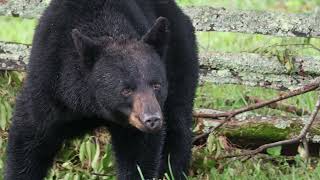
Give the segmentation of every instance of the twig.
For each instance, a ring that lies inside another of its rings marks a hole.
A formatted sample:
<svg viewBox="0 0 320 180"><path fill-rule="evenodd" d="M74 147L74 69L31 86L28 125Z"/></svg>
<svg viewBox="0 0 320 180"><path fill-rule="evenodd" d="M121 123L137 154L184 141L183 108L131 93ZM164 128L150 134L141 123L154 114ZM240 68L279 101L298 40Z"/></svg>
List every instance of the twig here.
<svg viewBox="0 0 320 180"><path fill-rule="evenodd" d="M110 174L112 173L108 174L103 174L91 172L90 174L93 175L103 177L108 177L115 176L115 174Z"/></svg>
<svg viewBox="0 0 320 180"><path fill-rule="evenodd" d="M193 143L199 140L208 136L217 129L224 125L227 122L235 116L242 113L258 109L283 100L309 92L313 91L320 87L320 77L319 77L315 79L310 83L296 90L291 91L285 94L280 95L280 96L270 100L250 105L246 107L235 110L230 111L228 112L216 114L200 113L195 113L192 115L196 118L208 118L215 119L219 118L224 117L226 118L220 124L215 127L210 128L209 131L204 133L197 136L193 139Z"/></svg>
<svg viewBox="0 0 320 180"><path fill-rule="evenodd" d="M288 140L281 141L273 143L263 145L258 148L257 149L248 151L245 153L233 155L224 156L217 158L220 159L235 157L246 156L251 156L259 153L269 148L296 143L300 142L302 139L306 137L306 135L311 127L313 123L315 120L320 108L320 96L319 96L314 110L310 118L309 122L306 123L304 127L301 131L299 135L295 138Z"/></svg>
<svg viewBox="0 0 320 180"><path fill-rule="evenodd" d="M194 117L199 118L209 118L216 119L222 117L227 117L231 116L233 117L239 114L249 111L255 110L283 100L309 92L313 91L320 87L320 78L316 78L315 80L299 89L292 91L289 92L285 94L283 94L273 99L250 105L246 107L231 111L223 113L218 114L214 114L198 113L194 114Z"/></svg>
<svg viewBox="0 0 320 180"><path fill-rule="evenodd" d="M295 106L279 103L273 103L268 105L269 108L274 109L291 113L295 114L299 116L306 115L310 115L311 113L306 110L299 108ZM264 101L256 97L247 96L244 98L248 101L255 103L260 103Z"/></svg>
<svg viewBox="0 0 320 180"><path fill-rule="evenodd" d="M303 44L299 43L289 44L277 44L278 43L265 47L259 47L251 51L251 52L255 52L259 50L260 49L266 49L276 47L281 47L296 46L309 46L309 47L318 51L320 51L320 48L319 48L313 44L309 43L311 44Z"/></svg>

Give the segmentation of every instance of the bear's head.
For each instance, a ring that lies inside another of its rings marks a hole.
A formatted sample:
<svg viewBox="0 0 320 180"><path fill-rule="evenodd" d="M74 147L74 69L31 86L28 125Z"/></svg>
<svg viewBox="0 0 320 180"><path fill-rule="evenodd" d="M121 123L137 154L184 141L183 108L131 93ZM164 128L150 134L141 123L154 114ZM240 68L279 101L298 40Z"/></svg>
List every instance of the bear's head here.
<svg viewBox="0 0 320 180"><path fill-rule="evenodd" d="M162 128L164 121L162 111L167 95L168 88L166 76L165 59L169 39L168 20L160 16L150 30L140 39L128 39L126 38L114 39L110 37L91 38L81 33L76 29L72 31L73 40L80 59L86 69L88 76L87 84L97 104L97 114L101 117L109 121L122 125L135 127L144 132L157 132Z"/></svg>

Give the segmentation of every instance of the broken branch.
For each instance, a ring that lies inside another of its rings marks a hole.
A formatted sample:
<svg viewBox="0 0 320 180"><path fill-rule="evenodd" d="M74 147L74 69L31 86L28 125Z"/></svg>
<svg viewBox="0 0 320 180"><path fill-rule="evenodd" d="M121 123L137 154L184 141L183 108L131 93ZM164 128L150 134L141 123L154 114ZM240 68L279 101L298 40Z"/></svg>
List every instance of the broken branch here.
<svg viewBox="0 0 320 180"><path fill-rule="evenodd" d="M276 98L258 103L250 105L246 107L231 111L223 113L217 114L194 113L194 117L201 118L210 118L215 119L223 117L227 117L231 116L233 117L236 115L249 111L255 110L283 100L309 92L313 91L320 87L320 78L316 78L314 81L309 84L306 85L301 88L289 92L281 95Z"/></svg>
<svg viewBox="0 0 320 180"><path fill-rule="evenodd" d="M299 116L306 115L310 115L311 113L306 110L299 108L295 106L284 104L278 102L276 103L270 104L266 107L268 107L272 109L278 110L290 113L295 114ZM255 103L259 103L263 102L263 100L256 97L247 96L244 98L248 101Z"/></svg>
<svg viewBox="0 0 320 180"><path fill-rule="evenodd" d="M319 88L320 86L320 77L319 77L315 79L311 82L312 83L307 84L301 88L282 94L279 96L273 99L266 101L265 101L250 105L246 107L235 110L230 111L228 112L215 114L199 113L194 113L193 117L198 118L208 118L215 119L223 117L225 117L225 118L220 124L215 127L210 128L208 132L199 135L194 138L193 143L201 139L206 137L217 129L221 127L227 122L235 116L242 113L258 109L283 100L313 91Z"/></svg>
<svg viewBox="0 0 320 180"><path fill-rule="evenodd" d="M233 157L248 156L254 155L259 153L269 148L285 145L296 143L300 142L303 138L306 138L306 134L307 134L312 125L315 120L320 108L320 96L319 96L314 110L310 118L309 122L307 122L302 130L298 136L292 139L288 140L281 141L273 143L263 145L258 148L254 150L251 150L241 154L233 155L223 156L217 159L229 158Z"/></svg>

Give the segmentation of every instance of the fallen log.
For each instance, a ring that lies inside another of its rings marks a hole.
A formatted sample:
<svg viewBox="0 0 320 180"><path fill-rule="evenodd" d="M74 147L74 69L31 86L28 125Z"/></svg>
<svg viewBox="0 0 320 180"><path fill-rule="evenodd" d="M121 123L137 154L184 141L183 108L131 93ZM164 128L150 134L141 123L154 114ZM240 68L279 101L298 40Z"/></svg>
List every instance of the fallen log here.
<svg viewBox="0 0 320 180"><path fill-rule="evenodd" d="M234 117L221 128L217 129L215 132L222 136L226 136L229 140L234 140L240 143L243 142L247 142L244 144L248 144L248 142L254 143L256 145L279 141L292 138L298 135L310 116L295 117L267 116L255 115L249 112ZM218 119L206 118L198 117L194 117L197 125L195 129L195 134L202 134L208 132L212 128L218 126L224 120ZM317 119L311 128L310 132L307 138L308 142L320 143L320 116L318 116ZM219 114L222 112L217 110L205 109L197 109L194 113L195 115L200 114Z"/></svg>

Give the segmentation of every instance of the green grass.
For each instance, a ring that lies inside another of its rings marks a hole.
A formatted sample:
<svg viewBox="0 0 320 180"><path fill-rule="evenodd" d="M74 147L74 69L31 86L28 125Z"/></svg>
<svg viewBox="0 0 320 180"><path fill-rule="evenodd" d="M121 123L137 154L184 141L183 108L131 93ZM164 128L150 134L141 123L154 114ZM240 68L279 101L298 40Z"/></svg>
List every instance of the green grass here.
<svg viewBox="0 0 320 180"><path fill-rule="evenodd" d="M279 92L275 90L256 87L250 87L238 85L218 85L206 84L198 88L195 104L195 107L200 108L207 108L225 110L236 109L248 105L248 103L244 97L247 96L259 97L262 99L270 99L279 95ZM283 101L286 104L291 104L308 111L312 111L316 102L317 92L311 92L300 96L296 97ZM272 110L268 108L263 108L253 112L255 112L264 115L280 115L289 116L290 114L283 112Z"/></svg>
<svg viewBox="0 0 320 180"><path fill-rule="evenodd" d="M257 179L291 179L289 180L320 179L320 167L315 163L312 165L306 165L298 156L290 164L285 157L278 157L270 161L263 158L254 158L246 161L238 160L224 160L218 161L213 158L226 152L223 146L217 137L211 135L205 147L195 147L193 150L193 158L190 179L216 179L229 180L238 179L242 180ZM47 178L48 180L59 179L115 179L114 163L111 151L111 146L108 142L109 136L105 133L100 133L99 136L88 135L84 138L75 140L71 142L66 143L56 159L56 163L50 172ZM251 52L257 48L263 48L275 44L289 44L304 43L308 40L304 38L286 38L258 35L231 33L212 32L210 33L197 33L199 45L201 51L245 52ZM280 93L274 90L236 85L218 85L206 84L198 88L195 106L199 107L227 110L242 107L248 104L244 97L247 95L260 97L262 99L268 99L278 95ZM181 6L192 5L209 5L215 7L225 7L229 9L262 10L268 10L294 13L311 12L320 4L320 0L177 0ZM21 87L23 78L23 74L14 72L0 72L0 174L3 174L3 169L5 157L4 151L6 144L7 131L14 104L14 100ZM16 18L0 17L0 41L6 41L30 44L37 21ZM312 92L286 101L284 102L310 111L313 107L316 99L317 93ZM290 46L290 51L297 55L313 55L320 56L319 52L311 49L303 49L300 47ZM265 108L254 112L259 114L274 115L289 115L286 113L272 110ZM320 40L311 38L310 42L320 48ZM105 175L100 177L92 172ZM170 172L168 172L168 177L170 177Z"/></svg>
<svg viewBox="0 0 320 180"><path fill-rule="evenodd" d="M1 17L0 15L0 41L17 42L27 44L31 44L34 31L37 21L35 20L24 19L8 17Z"/></svg>
<svg viewBox="0 0 320 180"><path fill-rule="evenodd" d="M280 51L284 51L284 49L289 49L292 55L301 56L320 56L320 51L307 47L295 46L292 44L306 44L307 39L294 37L294 38L266 36L264 35L256 35L236 33L214 32L198 32L197 34L199 45L200 52L216 51L221 52L253 52L260 48L260 51L265 50L271 52L276 50ZM310 43L320 48L320 39L311 38L309 43ZM269 47L276 45L291 45L286 47Z"/></svg>

